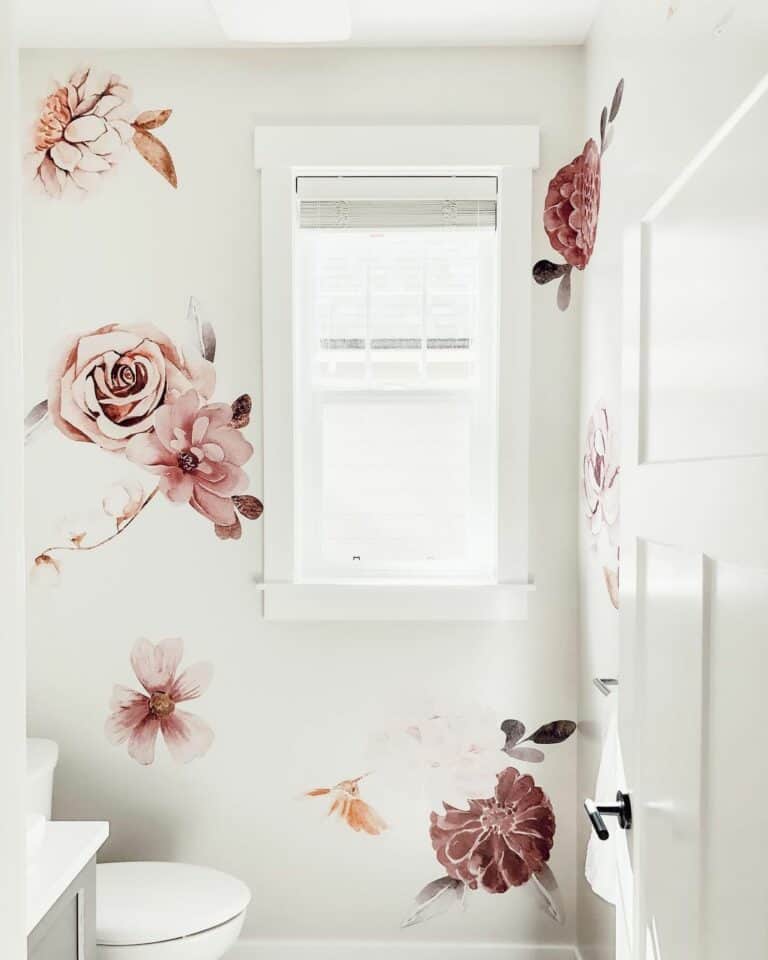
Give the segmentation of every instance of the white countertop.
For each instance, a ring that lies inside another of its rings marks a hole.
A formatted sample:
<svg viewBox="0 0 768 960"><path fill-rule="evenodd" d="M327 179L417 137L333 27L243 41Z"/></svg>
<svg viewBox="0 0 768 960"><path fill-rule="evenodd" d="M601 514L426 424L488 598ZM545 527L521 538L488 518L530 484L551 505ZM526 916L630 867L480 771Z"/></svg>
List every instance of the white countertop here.
<svg viewBox="0 0 768 960"><path fill-rule="evenodd" d="M105 842L109 834L108 822L66 821L51 821L47 823L41 847L28 863L27 876L27 934L29 934Z"/></svg>

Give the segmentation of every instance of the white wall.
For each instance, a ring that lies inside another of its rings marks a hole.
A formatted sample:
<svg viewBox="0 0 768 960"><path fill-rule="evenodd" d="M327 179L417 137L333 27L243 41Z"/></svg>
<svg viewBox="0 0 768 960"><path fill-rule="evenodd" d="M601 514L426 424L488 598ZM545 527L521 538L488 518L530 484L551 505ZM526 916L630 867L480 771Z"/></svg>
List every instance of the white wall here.
<svg viewBox="0 0 768 960"><path fill-rule="evenodd" d="M23 497L22 411L21 396L21 337L19 303L19 200L18 193L19 165L17 128L18 70L13 4L0 0L0 120L6 132L0 151L0 311L3 345L0 355L0 439L4 453L0 467L0 583L0 606L3 612L0 640L3 652L4 693L0 701L0 768L3 772L3 787L0 793L0 956L20 960L25 951L25 889L19 878L24 876L24 789L25 757L23 736L25 703L24 676L25 655L23 583L23 523L20 508Z"/></svg>
<svg viewBox="0 0 768 960"><path fill-rule="evenodd" d="M626 79L624 102L611 148L605 159L598 245L585 279L582 347L581 436L591 409L601 397L618 414L620 406L620 366L622 302L622 239L624 227L638 220L734 110L768 69L768 9L763 0L683 0L640 3L635 0L605 0L591 33L586 52L586 118L590 135L596 135L600 112L621 75ZM579 798L593 793L607 704L590 683L593 676L615 676L618 669L618 616L608 603L599 565L589 546L583 522L580 555L581 585L581 668L579 766ZM584 960L613 957L613 911L596 898L581 879L579 886L579 942ZM581 870L588 829L586 818L580 818L578 846Z"/></svg>
<svg viewBox="0 0 768 960"><path fill-rule="evenodd" d="M538 910L529 889L473 898L470 909L401 933L397 928L418 888L441 874L427 838L428 810L411 783L379 775L366 794L393 826L378 840L360 836L322 817L322 802L296 799L302 790L365 772L371 733L394 722L410 702L425 701L429 710L487 709L494 723L515 716L530 725L572 717L576 709L577 614L574 462L577 456L578 313L558 314L551 290L536 290L532 329L531 570L538 584L528 624L265 624L258 618L261 546L259 523L247 527L240 543L218 542L205 522L163 502L152 503L135 527L99 552L65 559L59 588L33 590L29 606L29 691L31 732L56 738L62 746L55 805L56 816L111 820L111 858L175 858L217 866L243 877L255 894L245 930L249 936L572 942L575 935L576 743L547 748L547 761L529 769L552 797L559 824L552 865L563 887L568 923L558 928ZM542 171L536 176L535 255L547 254L540 216L548 173L583 142L581 50L478 50L214 52L197 51L25 52L22 61L24 118L31 123L50 82L91 61L129 79L141 109L173 107L173 115L160 134L173 153L181 183L176 193L135 155L83 203L57 203L27 192L24 213L24 284L28 349L25 362L28 405L40 399L55 344L62 336L112 321L149 320L174 333L180 330L187 299L193 293L218 332L218 395L227 399L249 389L258 407L248 435L259 449L259 291L257 179L253 169L252 140L256 123L536 123L542 129ZM127 657L133 640L182 635L188 661L210 658L217 668L211 690L192 707L214 726L217 740L208 756L180 769L161 753L152 767L142 768L104 740L103 727L112 683L134 684ZM61 518L95 506L116 469L112 457L50 431L29 446L27 526L31 555L45 547ZM253 492L260 493L259 466L251 471Z"/></svg>

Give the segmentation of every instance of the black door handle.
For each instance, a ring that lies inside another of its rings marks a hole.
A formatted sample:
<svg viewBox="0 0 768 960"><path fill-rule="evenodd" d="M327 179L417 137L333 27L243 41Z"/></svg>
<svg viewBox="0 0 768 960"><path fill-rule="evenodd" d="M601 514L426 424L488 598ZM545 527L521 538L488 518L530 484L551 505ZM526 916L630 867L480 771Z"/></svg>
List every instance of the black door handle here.
<svg viewBox="0 0 768 960"><path fill-rule="evenodd" d="M592 827L599 839L604 841L608 839L610 835L604 819L607 816L615 816L621 829L628 830L632 827L632 814L629 794L618 791L616 795L616 804L605 805L597 804L589 798L584 801L584 808L590 820Z"/></svg>

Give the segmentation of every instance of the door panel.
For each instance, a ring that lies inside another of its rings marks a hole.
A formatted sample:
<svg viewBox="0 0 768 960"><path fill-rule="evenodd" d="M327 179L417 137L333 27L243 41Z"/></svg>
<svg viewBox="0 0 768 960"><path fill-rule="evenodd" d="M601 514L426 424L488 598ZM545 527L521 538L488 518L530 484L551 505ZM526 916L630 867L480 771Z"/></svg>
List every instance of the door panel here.
<svg viewBox="0 0 768 960"><path fill-rule="evenodd" d="M661 955L675 957L698 956L693 938L699 929L701 862L701 763L703 678L706 652L704 614L704 559L699 555L648 541L638 543L638 602L641 648L638 652L637 678L642 690L638 720L641 762L633 803L640 845L636 852L642 880L639 891L641 919L661 948Z"/></svg>
<svg viewBox="0 0 768 960"><path fill-rule="evenodd" d="M715 960L768 957L768 872L763 864L768 826L768 752L763 738L768 660L768 302L764 294L768 265L768 199L747 188L759 169L768 169L768 77L627 236L623 375L621 685L619 720L634 815L631 839L634 899L632 960ZM625 924L619 908L617 930Z"/></svg>
<svg viewBox="0 0 768 960"><path fill-rule="evenodd" d="M649 308L648 312L646 381L647 419L645 461L676 461L685 459L768 454L768 327L765 302L765 279L768 274L768 191L755 187L764 183L768 163L768 97L763 97L688 177L662 211L649 222L646 234Z"/></svg>
<svg viewBox="0 0 768 960"><path fill-rule="evenodd" d="M764 732L765 679L768 662L768 571L720 563L713 565L712 575L707 706L706 764L704 790L706 802L703 830L705 841L705 891L704 908L707 920L706 960L734 957L768 956L768 873L765 867L765 847L768 834L768 770Z"/></svg>

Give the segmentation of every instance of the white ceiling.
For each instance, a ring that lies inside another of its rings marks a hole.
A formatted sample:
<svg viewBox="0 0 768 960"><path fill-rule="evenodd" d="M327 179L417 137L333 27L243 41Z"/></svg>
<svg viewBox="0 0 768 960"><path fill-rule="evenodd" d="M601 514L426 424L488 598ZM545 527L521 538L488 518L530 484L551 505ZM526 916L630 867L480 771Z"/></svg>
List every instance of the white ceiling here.
<svg viewBox="0 0 768 960"><path fill-rule="evenodd" d="M353 31L349 45L377 46L580 44L584 40L600 0L351 0ZM208 47L229 45L208 0L18 0L21 42L24 47Z"/></svg>

